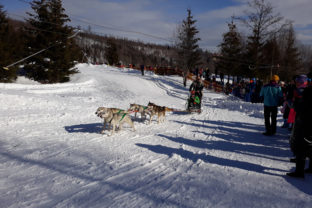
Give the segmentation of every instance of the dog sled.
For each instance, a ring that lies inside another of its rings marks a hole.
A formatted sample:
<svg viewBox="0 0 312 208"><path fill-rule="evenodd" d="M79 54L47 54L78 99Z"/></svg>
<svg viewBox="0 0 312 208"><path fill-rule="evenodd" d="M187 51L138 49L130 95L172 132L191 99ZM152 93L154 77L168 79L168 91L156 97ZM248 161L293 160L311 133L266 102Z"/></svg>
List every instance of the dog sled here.
<svg viewBox="0 0 312 208"><path fill-rule="evenodd" d="M191 90L190 95L187 101L186 106L186 111L192 113L192 112L201 113L201 96L199 91L192 91Z"/></svg>

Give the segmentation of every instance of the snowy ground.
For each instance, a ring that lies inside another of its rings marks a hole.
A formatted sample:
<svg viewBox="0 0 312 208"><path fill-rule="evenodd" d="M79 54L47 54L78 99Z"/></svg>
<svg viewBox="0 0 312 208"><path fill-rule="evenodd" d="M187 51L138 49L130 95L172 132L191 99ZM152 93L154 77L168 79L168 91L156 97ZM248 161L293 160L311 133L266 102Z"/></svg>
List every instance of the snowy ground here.
<svg viewBox="0 0 312 208"><path fill-rule="evenodd" d="M177 207L181 208L196 207L307 207L312 208L312 175L306 175L304 180L289 178L284 174L295 166L287 161L292 155L289 149L286 130L279 128L276 137L265 137L260 133L264 130L262 104L245 103L232 97L205 91L203 101L203 112L198 114L168 113L164 123L157 124L155 118L150 126L139 119L134 119L136 131L134 132L128 127L112 136L101 135L102 120L94 114L99 106L127 108L131 102L146 105L150 101L157 104L184 110L188 92L182 85L182 79L174 76L166 77L149 74L142 76L136 71L99 66L77 65L81 73L74 76L71 82L63 84L43 85L20 78L16 84L0 84L0 208L13 207L99 207ZM281 125L281 115L279 115L279 125Z"/></svg>

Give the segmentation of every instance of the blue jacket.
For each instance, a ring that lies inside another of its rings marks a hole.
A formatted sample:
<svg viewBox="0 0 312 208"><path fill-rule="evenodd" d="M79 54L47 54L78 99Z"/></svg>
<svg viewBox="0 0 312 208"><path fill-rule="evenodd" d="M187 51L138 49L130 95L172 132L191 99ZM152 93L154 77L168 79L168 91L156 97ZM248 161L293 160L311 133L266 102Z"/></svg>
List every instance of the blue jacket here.
<svg viewBox="0 0 312 208"><path fill-rule="evenodd" d="M264 85L261 89L260 93L260 97L263 97L264 99L264 105L267 106L277 106L279 105L279 101L282 97L283 99L283 95L281 87L276 83L271 81L269 84Z"/></svg>

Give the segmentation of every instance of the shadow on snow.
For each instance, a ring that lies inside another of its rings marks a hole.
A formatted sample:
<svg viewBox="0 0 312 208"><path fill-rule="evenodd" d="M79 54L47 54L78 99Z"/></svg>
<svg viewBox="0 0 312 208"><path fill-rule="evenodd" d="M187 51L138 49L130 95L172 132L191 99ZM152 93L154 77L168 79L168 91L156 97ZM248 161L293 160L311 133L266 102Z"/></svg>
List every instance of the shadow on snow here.
<svg viewBox="0 0 312 208"><path fill-rule="evenodd" d="M64 127L67 132L72 133L100 133L102 129L103 125L102 123L89 123L87 124L79 124L70 126L66 126Z"/></svg>
<svg viewBox="0 0 312 208"><path fill-rule="evenodd" d="M240 161L221 158L216 157L211 155L207 155L203 153L201 154L197 154L190 151L178 148L173 148L160 145L136 144L139 146L150 150L156 153L168 155L170 157L174 154L180 155L181 157L192 161L195 163L199 160L201 160L208 163L215 164L226 167L232 167L242 169L249 171L255 172L272 175L281 176L278 174L271 173L264 170L282 171L274 168L270 168L255 164L247 162ZM166 138L168 138L167 135Z"/></svg>
<svg viewBox="0 0 312 208"><path fill-rule="evenodd" d="M205 140L194 140L181 137L177 137L161 134L157 135L174 142L190 146L197 148L201 148L211 150L216 150L229 152L233 152L245 155L278 161L287 162L292 155L289 147L287 135L281 134L282 129L278 129L278 135L270 137L263 136L259 131L264 126L241 122L211 121L191 119L194 122L173 121L181 124L195 126L197 129L202 128L211 129L211 131L193 131L194 133L204 135L203 138L208 138ZM168 147L162 145L136 144L139 146L148 149L153 152L160 154L168 155L170 157L175 154L194 162L201 160L205 162L227 167L232 167L268 175L282 176L287 182L291 184L299 190L307 194L312 195L312 190L310 189L311 179L309 175L307 175L306 180L302 181L284 176L275 172L285 172L285 170L269 167L244 161L233 160L226 158L221 158L203 153L199 154L184 149ZM220 138L220 140L209 140L210 136Z"/></svg>

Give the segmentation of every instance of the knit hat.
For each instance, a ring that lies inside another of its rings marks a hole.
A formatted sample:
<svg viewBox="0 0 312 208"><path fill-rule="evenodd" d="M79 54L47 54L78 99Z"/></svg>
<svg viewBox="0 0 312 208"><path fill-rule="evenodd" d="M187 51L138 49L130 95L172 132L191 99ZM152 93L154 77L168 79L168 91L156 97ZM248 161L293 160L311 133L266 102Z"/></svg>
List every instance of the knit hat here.
<svg viewBox="0 0 312 208"><path fill-rule="evenodd" d="M306 80L308 79L306 75L300 75L296 78L296 82L302 84L308 81Z"/></svg>
<svg viewBox="0 0 312 208"><path fill-rule="evenodd" d="M308 77L305 75L300 75L298 76L297 76L296 80L296 84L297 88L305 88L307 85Z"/></svg>
<svg viewBox="0 0 312 208"><path fill-rule="evenodd" d="M277 75L273 75L271 80L272 80L276 82L280 81L279 80L279 76Z"/></svg>

